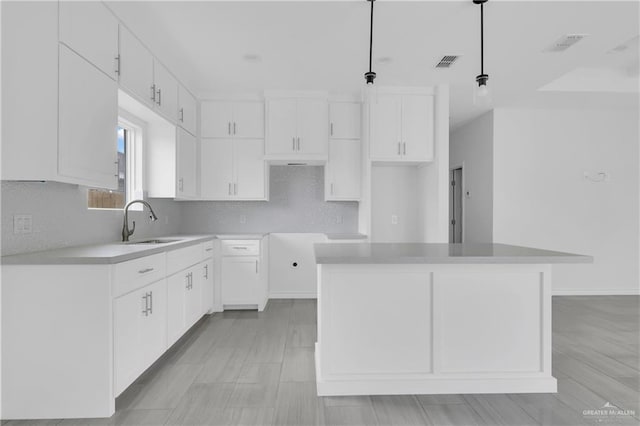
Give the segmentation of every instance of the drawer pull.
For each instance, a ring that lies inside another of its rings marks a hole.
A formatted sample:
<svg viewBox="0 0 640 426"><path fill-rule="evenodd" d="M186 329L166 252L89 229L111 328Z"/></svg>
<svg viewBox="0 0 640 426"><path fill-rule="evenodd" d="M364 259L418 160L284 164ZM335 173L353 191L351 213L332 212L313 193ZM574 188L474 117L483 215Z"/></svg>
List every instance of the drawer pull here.
<svg viewBox="0 0 640 426"><path fill-rule="evenodd" d="M242 250L246 250L249 248L245 246L234 246L231 248L236 249Z"/></svg>
<svg viewBox="0 0 640 426"><path fill-rule="evenodd" d="M213 250L213 248L209 248L205 249L205 251L209 252Z"/></svg>
<svg viewBox="0 0 640 426"><path fill-rule="evenodd" d="M140 274L144 274L150 272L154 270L154 268L148 268L140 270L137 272Z"/></svg>

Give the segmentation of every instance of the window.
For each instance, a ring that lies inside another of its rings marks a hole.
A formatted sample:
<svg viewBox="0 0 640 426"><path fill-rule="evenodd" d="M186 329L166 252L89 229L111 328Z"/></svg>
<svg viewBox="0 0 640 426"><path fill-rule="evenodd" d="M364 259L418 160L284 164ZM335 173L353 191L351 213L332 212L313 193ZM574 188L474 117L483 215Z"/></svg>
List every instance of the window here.
<svg viewBox="0 0 640 426"><path fill-rule="evenodd" d="M142 125L135 124L135 120L129 120L120 116L117 131L117 172L118 184L117 189L113 190L92 188L88 190L88 209L121 209L131 200L142 198ZM135 209L136 205L131 208Z"/></svg>

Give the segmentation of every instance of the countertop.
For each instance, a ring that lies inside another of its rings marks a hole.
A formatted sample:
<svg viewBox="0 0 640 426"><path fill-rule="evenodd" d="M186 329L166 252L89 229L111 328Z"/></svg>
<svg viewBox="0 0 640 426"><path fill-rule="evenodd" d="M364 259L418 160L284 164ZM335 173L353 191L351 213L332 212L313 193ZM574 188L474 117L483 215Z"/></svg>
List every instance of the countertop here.
<svg viewBox="0 0 640 426"><path fill-rule="evenodd" d="M216 235L173 235L160 237L141 238L140 241L155 239L175 239L179 241L162 244L133 244L135 240L128 243L117 242L106 244L71 247L7 256L3 256L1 260L3 265L35 265L72 264L114 264L154 254L185 247L216 238Z"/></svg>
<svg viewBox="0 0 640 426"><path fill-rule="evenodd" d="M328 240L353 240L368 239L367 235L359 233L327 233L325 234Z"/></svg>
<svg viewBox="0 0 640 426"><path fill-rule="evenodd" d="M317 264L539 264L562 263L593 263L593 257L503 244L481 243L447 244L443 243L323 243L314 245Z"/></svg>

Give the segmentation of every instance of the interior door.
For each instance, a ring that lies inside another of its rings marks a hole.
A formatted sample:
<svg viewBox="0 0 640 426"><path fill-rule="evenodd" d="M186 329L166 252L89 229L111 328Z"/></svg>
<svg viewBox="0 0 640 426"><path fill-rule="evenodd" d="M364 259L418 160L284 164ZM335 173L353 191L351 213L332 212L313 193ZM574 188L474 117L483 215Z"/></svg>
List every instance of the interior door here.
<svg viewBox="0 0 640 426"><path fill-rule="evenodd" d="M234 152L236 180L236 196L240 199L266 199L265 187L264 141L261 139L236 139L234 142Z"/></svg>
<svg viewBox="0 0 640 426"><path fill-rule="evenodd" d="M235 102L233 108L233 124L232 128L234 137L243 138L264 138L264 103L260 102Z"/></svg>
<svg viewBox="0 0 640 426"><path fill-rule="evenodd" d="M116 58L118 54L118 21L102 2L84 1L59 1L59 23L60 41L68 46L113 79L117 79L116 66Z"/></svg>
<svg viewBox="0 0 640 426"><path fill-rule="evenodd" d="M117 189L117 83L64 45L60 45L58 155L58 171L60 175L75 178L79 183L109 189Z"/></svg>
<svg viewBox="0 0 640 426"><path fill-rule="evenodd" d="M298 152L304 154L326 154L328 150L328 104L326 99L299 99L297 103L297 134L299 139L297 143Z"/></svg>
<svg viewBox="0 0 640 426"><path fill-rule="evenodd" d="M371 104L371 148L370 157L373 159L398 159L401 155L401 98L398 96L391 96L379 95L377 101Z"/></svg>
<svg viewBox="0 0 640 426"><path fill-rule="evenodd" d="M463 188L462 184L463 168L456 168L451 171L450 192L450 242L455 243L462 243L463 241L462 229L463 221Z"/></svg>
<svg viewBox="0 0 640 426"><path fill-rule="evenodd" d="M201 103L201 137L213 137L228 138L233 135L233 106L231 102L223 101L205 101Z"/></svg>
<svg viewBox="0 0 640 426"><path fill-rule="evenodd" d="M201 138L201 198L208 199L228 199L233 197L233 139Z"/></svg>
<svg viewBox="0 0 640 426"><path fill-rule="evenodd" d="M434 152L434 117L433 96L423 95L402 96L402 144L402 154L407 160L426 161L433 160Z"/></svg>
<svg viewBox="0 0 640 426"><path fill-rule="evenodd" d="M276 154L284 154L291 155L295 153L297 132L296 123L296 99L272 99L267 101L267 107L268 111L266 128L267 132L266 137L266 153L271 155Z"/></svg>

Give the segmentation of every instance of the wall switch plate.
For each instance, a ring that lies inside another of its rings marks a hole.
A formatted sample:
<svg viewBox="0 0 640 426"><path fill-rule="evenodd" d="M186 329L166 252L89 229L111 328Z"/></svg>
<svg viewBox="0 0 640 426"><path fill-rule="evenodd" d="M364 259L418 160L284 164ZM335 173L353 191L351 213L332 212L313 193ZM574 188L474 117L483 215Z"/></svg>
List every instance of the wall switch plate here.
<svg viewBox="0 0 640 426"><path fill-rule="evenodd" d="M13 215L14 230L14 234L18 234L31 233L32 231L32 215Z"/></svg>
<svg viewBox="0 0 640 426"><path fill-rule="evenodd" d="M397 225L398 223L398 216L396 214L392 214L391 217L391 224L393 225Z"/></svg>

